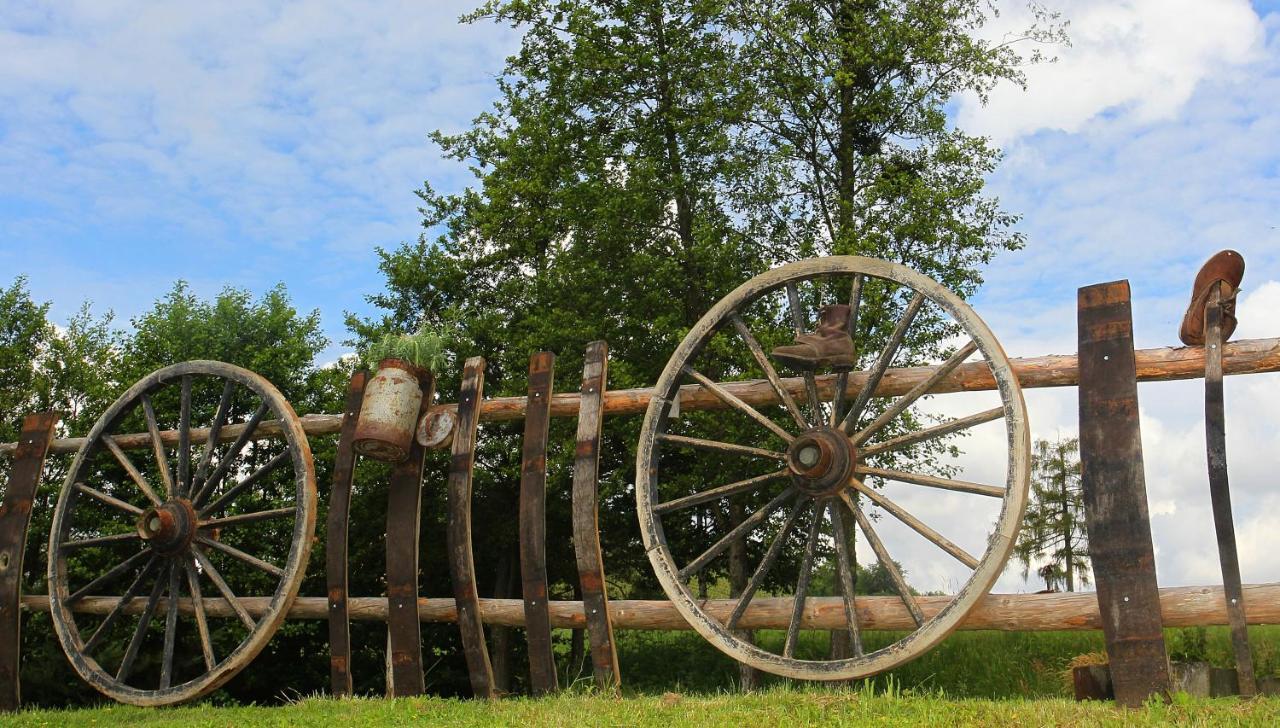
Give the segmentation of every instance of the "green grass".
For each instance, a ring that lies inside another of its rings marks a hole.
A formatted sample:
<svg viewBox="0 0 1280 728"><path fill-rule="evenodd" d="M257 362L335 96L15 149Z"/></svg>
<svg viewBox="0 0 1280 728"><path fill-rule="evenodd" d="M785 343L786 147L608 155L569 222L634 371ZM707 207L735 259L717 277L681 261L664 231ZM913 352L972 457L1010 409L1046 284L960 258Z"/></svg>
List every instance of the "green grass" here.
<svg viewBox="0 0 1280 728"><path fill-rule="evenodd" d="M1103 651L1102 633L1091 631L1021 633L1013 632L976 631L955 633L935 649L897 669L871 680L881 686L888 680L913 691L939 691L953 698L1015 698L1070 697L1070 688L1064 672L1073 656ZM731 691L739 682L737 666L693 632L648 632L630 631L617 633L621 673L627 691L650 694L667 690L702 693ZM1232 666L1229 630L1223 627L1166 630L1166 641L1173 660L1204 660L1223 667ZM1257 675L1280 674L1280 626L1250 627ZM811 658L824 657L827 645L825 635L804 632L797 656ZM873 632L865 637L869 650L887 643L890 634ZM781 643L781 632L757 635L764 643ZM765 685L786 684L786 680L762 675Z"/></svg>
<svg viewBox="0 0 1280 728"><path fill-rule="evenodd" d="M386 700L313 698L278 707L213 707L208 705L171 709L146 709L120 706L64 711L29 711L0 718L0 724L18 726L230 726L340 725L346 728L416 724L446 724L452 726L684 726L745 728L755 726L802 725L981 725L1004 726L1087 725L1161 726L1166 725L1280 725L1280 698L1241 701L1237 699L1191 700L1179 695L1169 706L1155 700L1139 710L1126 711L1104 703L1077 703L1064 699L1012 700L948 699L935 694L914 694L891 691L775 688L754 694L689 696L672 693L645 697L615 698L574 692L543 699L508 699L492 702L435 698Z"/></svg>

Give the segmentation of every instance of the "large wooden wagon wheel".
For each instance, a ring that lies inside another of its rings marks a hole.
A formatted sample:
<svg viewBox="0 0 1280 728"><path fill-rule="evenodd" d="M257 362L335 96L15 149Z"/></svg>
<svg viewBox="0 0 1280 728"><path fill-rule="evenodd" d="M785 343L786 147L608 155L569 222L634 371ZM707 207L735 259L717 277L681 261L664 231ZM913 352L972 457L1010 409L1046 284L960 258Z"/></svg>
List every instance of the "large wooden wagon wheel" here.
<svg viewBox="0 0 1280 728"><path fill-rule="evenodd" d="M315 477L309 443L291 406L274 386L253 372L221 362L191 361L157 370L128 389L95 424L73 462L56 506L50 538L48 578L53 620L60 642L77 672L99 691L117 700L138 705L174 704L204 696L229 680L262 650L292 605L304 574L314 532L316 497ZM142 443L131 443L117 432L147 432ZM258 439L270 427L280 436Z"/></svg>
<svg viewBox="0 0 1280 728"><path fill-rule="evenodd" d="M792 263L753 278L719 301L690 331L669 360L655 388L640 436L637 460L637 506L646 549L662 587L691 626L729 656L768 672L803 679L846 679L873 675L921 655L954 630L998 578L1012 549L1026 501L1029 475L1029 433L1021 391L999 342L967 304L932 279L892 262L840 255ZM868 333L884 344L860 353L867 375L838 374L834 388L818 389L813 373L806 373L803 392L791 393L765 347L785 325L788 338L813 322L805 311L836 303L850 303L855 345L864 350ZM914 628L877 650L864 649L852 562L864 544L888 573ZM943 558L957 560L969 575L950 602L927 615L895 562L895 553L880 534L891 525ZM910 408L976 351L985 362L997 386L1000 405L950 420L921 424ZM1007 438L1003 485L989 485L951 479L936 457L946 454L945 436L1002 418ZM941 337L957 343L945 362L921 373L920 382L894 399L870 397L892 363L902 367L903 343ZM711 613L707 602L694 596L692 587L699 575L718 566L723 587L725 561L736 540L749 556L745 573L751 575L730 611ZM829 596L843 598L842 620L850 657L833 657L814 648L812 597L823 569ZM966 499L944 523L928 524L873 485L890 481ZM785 634L757 632L754 642L745 638L740 619L766 593L785 598L790 618ZM942 534L955 518L977 519L985 502L991 525L983 553L976 557ZM723 410L675 413L681 385L699 385L720 401ZM895 310L896 320L858 322L859 303ZM748 396L749 387L726 382L763 378L769 382L768 398ZM777 570L789 559L795 579L781 580ZM863 386L848 398L842 396L846 381ZM755 362L749 370L731 362Z"/></svg>

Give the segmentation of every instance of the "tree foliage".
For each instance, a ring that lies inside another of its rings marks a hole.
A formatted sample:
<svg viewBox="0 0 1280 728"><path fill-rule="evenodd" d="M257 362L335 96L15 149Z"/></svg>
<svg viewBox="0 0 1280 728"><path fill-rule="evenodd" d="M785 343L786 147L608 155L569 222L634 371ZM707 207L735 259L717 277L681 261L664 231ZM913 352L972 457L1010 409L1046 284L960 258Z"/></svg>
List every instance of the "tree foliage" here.
<svg viewBox="0 0 1280 728"><path fill-rule="evenodd" d="M1041 564L1036 572L1045 580L1047 589L1054 590L1065 587L1066 591L1075 591L1077 583L1086 586L1090 583L1088 539L1085 523L1078 438L1058 439L1054 441L1036 439L1032 456L1032 497L1027 509L1014 553L1022 565L1022 576L1026 579L1033 563Z"/></svg>

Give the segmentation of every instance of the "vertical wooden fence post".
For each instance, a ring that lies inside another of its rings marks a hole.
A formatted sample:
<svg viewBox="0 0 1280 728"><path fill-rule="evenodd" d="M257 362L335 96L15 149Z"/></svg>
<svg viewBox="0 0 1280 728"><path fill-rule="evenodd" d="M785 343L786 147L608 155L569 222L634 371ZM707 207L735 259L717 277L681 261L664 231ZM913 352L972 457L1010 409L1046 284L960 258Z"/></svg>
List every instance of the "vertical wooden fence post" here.
<svg viewBox="0 0 1280 728"><path fill-rule="evenodd" d="M16 711L20 704L20 686L21 624L20 601L24 554L34 497L40 480L44 462L58 418L54 412L27 415L24 419L3 502L0 506L0 711Z"/></svg>
<svg viewBox="0 0 1280 728"><path fill-rule="evenodd" d="M1126 280L1081 288L1078 292L1079 386L1080 443L1083 489L1090 554L1116 699L1121 705L1138 706L1151 695L1168 691L1170 684L1145 487L1139 419L1129 284Z"/></svg>
<svg viewBox="0 0 1280 728"><path fill-rule="evenodd" d="M497 698L490 659L486 646L475 575L471 535L472 472L480 406L483 395L485 360L479 356L466 361L458 402L457 418L448 483L448 515L447 536L450 567L455 597L458 623L474 697L489 699Z"/></svg>
<svg viewBox="0 0 1280 728"><path fill-rule="evenodd" d="M352 376L347 389L343 420L336 451L326 531L326 569L330 647L331 689L334 696L350 696L353 690L348 605L348 529L352 484L356 456L353 448L354 434L368 376L366 371L358 371Z"/></svg>
<svg viewBox="0 0 1280 728"><path fill-rule="evenodd" d="M572 510L575 552L589 637L594 679L598 689L614 691L620 687L620 676L609 610L598 524L598 475L604 394L607 384L608 346L605 341L595 341L588 345L585 357L575 455Z"/></svg>
<svg viewBox="0 0 1280 728"><path fill-rule="evenodd" d="M426 450L414 436L407 458L393 468L389 486L386 543L389 646L390 650L389 693L394 697L419 695L425 692L425 677L423 668L420 621L417 609L418 597L419 544L421 497ZM434 377L424 388L418 418L427 412L434 395Z"/></svg>
<svg viewBox="0 0 1280 728"><path fill-rule="evenodd" d="M546 486L546 455L554 374L555 354L544 351L534 355L530 360L528 394L523 445L519 507L519 537L521 560L522 588L532 692L537 695L555 692L558 688L555 660L552 649L546 568L546 527L545 508Z"/></svg>

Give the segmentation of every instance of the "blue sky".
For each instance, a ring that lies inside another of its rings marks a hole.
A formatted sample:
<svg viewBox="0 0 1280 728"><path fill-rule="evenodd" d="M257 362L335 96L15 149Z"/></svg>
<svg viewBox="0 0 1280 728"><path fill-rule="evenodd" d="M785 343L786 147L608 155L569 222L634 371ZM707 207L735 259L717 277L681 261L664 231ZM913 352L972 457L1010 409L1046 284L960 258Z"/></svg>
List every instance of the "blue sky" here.
<svg viewBox="0 0 1280 728"><path fill-rule="evenodd" d="M283 280L301 309L320 308L325 329L335 342L345 338L342 311L370 312L362 297L381 285L373 247L392 247L419 234L415 190L426 179L438 189L456 189L469 179L465 169L441 159L425 137L431 129L458 130L493 100L495 76L517 39L508 28L454 22L474 1L144 3L104 0L45 3L0 0L0 286L25 273L36 298L53 302L54 317L65 318L87 299L125 320L143 310L181 276L206 296L229 284L259 292ZM1029 90L998 88L987 107L959 98L952 106L956 124L992 136L1008 154L989 186L1022 220L1030 245L995 261L974 304L1015 356L1075 351L1075 288L1121 277L1133 281L1138 346L1172 345L1191 277L1206 255L1224 246L1239 249L1248 261L1240 336L1280 336L1280 2L1235 0L1046 0L1071 20L1072 47L1061 51L1058 64L1028 69ZM1196 531L1204 480L1196 384L1144 387L1143 413L1150 483L1162 574L1181 584L1210 581L1214 566L1183 533ZM1268 456L1280 450L1280 382L1271 374L1228 385L1239 506L1253 513L1240 524L1246 577L1280 579L1280 567L1265 557L1280 523L1280 496L1272 496ZM1037 434L1073 433L1075 391L1030 393L1031 417ZM1026 24L1019 2L988 30L996 37Z"/></svg>

